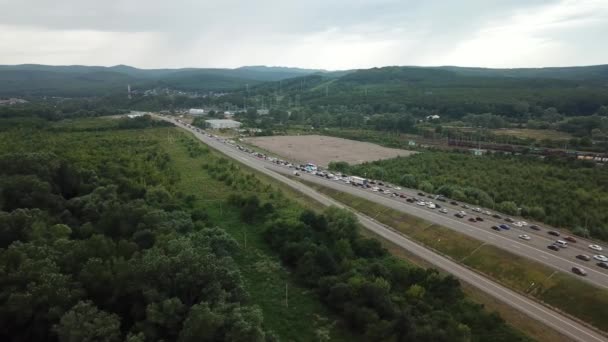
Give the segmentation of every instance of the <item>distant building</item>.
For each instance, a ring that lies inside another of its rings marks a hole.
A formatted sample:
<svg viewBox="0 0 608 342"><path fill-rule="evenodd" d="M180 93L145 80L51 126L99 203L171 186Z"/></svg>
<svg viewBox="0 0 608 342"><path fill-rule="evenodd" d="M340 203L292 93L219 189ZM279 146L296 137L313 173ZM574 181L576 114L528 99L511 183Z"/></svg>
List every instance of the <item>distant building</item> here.
<svg viewBox="0 0 608 342"><path fill-rule="evenodd" d="M4 99L0 99L0 105L10 105L23 104L29 102L27 101L22 99L16 98L9 98L9 99L2 100Z"/></svg>
<svg viewBox="0 0 608 342"><path fill-rule="evenodd" d="M258 109L257 112L258 115L268 115L269 113L269 109Z"/></svg>
<svg viewBox="0 0 608 342"><path fill-rule="evenodd" d="M215 120L205 120L206 126L212 129L236 129L240 128L241 124L240 122L232 120L225 120L219 119Z"/></svg>
<svg viewBox="0 0 608 342"><path fill-rule="evenodd" d="M188 114L195 116L200 115L205 115L205 110L203 109L191 108L190 110L189 108Z"/></svg>
<svg viewBox="0 0 608 342"><path fill-rule="evenodd" d="M133 111L131 111L128 115L127 113L127 117L132 119L138 117L144 116L144 115L148 114L147 112Z"/></svg>

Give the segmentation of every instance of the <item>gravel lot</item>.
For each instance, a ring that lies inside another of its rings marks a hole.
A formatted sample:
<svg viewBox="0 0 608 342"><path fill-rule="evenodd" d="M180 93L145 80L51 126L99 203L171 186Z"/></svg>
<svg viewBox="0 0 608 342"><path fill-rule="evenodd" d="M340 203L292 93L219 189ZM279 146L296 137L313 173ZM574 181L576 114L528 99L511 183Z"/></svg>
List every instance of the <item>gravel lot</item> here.
<svg viewBox="0 0 608 342"><path fill-rule="evenodd" d="M307 135L305 136L279 136L247 138L247 142L288 159L304 162L311 162L321 166L326 166L332 161L344 161L350 164L355 164L400 156L408 156L416 152L398 149L386 148L375 144L325 136L313 135Z"/></svg>

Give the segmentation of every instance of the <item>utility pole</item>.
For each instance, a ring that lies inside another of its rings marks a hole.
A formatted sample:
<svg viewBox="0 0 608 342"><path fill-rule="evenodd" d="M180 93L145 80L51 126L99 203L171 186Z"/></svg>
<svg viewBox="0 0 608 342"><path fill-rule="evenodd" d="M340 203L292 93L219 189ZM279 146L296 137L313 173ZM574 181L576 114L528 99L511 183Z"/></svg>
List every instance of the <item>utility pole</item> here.
<svg viewBox="0 0 608 342"><path fill-rule="evenodd" d="M285 303L287 309L288 307L288 285L286 281L285 286Z"/></svg>

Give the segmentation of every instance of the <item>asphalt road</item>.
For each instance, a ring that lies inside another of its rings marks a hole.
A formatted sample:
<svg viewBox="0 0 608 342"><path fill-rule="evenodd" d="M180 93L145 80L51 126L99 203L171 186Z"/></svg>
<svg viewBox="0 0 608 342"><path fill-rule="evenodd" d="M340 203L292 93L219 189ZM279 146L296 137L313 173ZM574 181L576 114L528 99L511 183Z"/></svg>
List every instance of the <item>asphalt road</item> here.
<svg viewBox="0 0 608 342"><path fill-rule="evenodd" d="M535 301L490 280L477 273L410 240L404 236L364 215L354 212L363 226L445 271L521 311L530 317L577 341L608 341L603 335L572 319L558 313ZM301 183L292 180L275 171L279 170L285 173L285 169L240 151L231 146L190 129L184 125L178 124L178 126L191 132L199 139L210 146L240 162L292 187L326 205L332 205L344 208L342 204L328 197L317 192ZM350 186L343 185L314 176L308 176L307 179L321 181L326 185L333 184L341 189L358 190L362 191L365 197L391 206L402 203ZM427 219L443 221L448 218L429 210L417 208L414 215ZM470 228L466 223L455 221L444 221L450 226L455 226L457 230ZM172 119L160 118L175 123ZM480 231L480 227L474 227Z"/></svg>

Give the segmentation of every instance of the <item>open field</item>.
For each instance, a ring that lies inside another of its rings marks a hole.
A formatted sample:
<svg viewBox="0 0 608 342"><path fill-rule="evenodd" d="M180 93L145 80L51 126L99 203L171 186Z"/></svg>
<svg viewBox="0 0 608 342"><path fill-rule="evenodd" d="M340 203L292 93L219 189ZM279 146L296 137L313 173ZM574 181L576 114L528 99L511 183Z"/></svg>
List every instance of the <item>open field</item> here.
<svg viewBox="0 0 608 342"><path fill-rule="evenodd" d="M603 317L608 317L608 292L581 281L570 275L557 272L546 266L491 245L486 245L479 241L465 235L353 195L342 192L313 183L301 180L302 182L318 191L327 195L368 216L395 229L422 244L470 267L521 293L526 293L558 309L606 331L608 330L608 321Z"/></svg>
<svg viewBox="0 0 608 342"><path fill-rule="evenodd" d="M246 141L259 147L287 158L300 161L311 162L321 166L326 166L332 161L344 161L350 164L357 164L369 161L392 158L399 156L408 156L415 152L384 147L370 143L356 141L333 137L314 135L306 135L302 136L279 136L248 138Z"/></svg>
<svg viewBox="0 0 608 342"><path fill-rule="evenodd" d="M555 140L567 140L573 138L570 134L553 130L535 129L496 129L491 132L498 135L507 135L516 137L521 138L528 138L540 140L544 139Z"/></svg>

